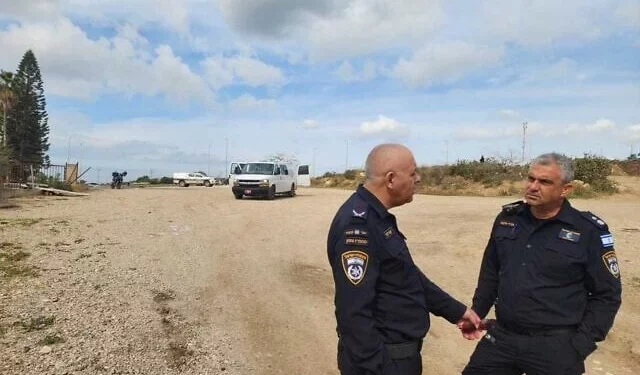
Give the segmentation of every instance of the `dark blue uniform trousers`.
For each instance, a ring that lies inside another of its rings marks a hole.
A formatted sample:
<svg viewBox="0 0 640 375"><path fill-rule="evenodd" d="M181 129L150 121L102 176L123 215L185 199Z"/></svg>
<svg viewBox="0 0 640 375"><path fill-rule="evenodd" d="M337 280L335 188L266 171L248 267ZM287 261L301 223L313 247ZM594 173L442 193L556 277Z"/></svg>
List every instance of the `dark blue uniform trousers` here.
<svg viewBox="0 0 640 375"><path fill-rule="evenodd" d="M422 343L413 343L416 345L415 349L409 350L405 347L398 347L388 346L384 349L387 350L387 359L383 366L382 375L422 375L422 359L420 351ZM338 365L341 375L368 375L368 372L355 368L353 361L347 350L338 342Z"/></svg>
<svg viewBox="0 0 640 375"><path fill-rule="evenodd" d="M571 345L569 341L574 332L552 333L537 333L533 335L520 334L508 331L498 325L489 330L485 336L479 342L466 367L463 371L463 375L520 375L524 373L528 375L576 375L585 373L584 363L578 352Z"/></svg>

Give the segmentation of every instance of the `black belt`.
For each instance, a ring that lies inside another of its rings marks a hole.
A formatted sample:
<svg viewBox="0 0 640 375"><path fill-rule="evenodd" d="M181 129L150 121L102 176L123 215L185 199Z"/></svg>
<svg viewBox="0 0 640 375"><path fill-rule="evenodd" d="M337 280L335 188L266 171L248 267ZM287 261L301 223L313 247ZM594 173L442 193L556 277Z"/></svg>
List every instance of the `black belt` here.
<svg viewBox="0 0 640 375"><path fill-rule="evenodd" d="M422 340L417 341L395 344L385 344L388 356L392 359L400 359L409 357L421 352L422 344Z"/></svg>
<svg viewBox="0 0 640 375"><path fill-rule="evenodd" d="M562 326L539 328L535 329L523 328L508 324L503 324L501 321L496 324L503 330L512 333L520 335L535 336L552 336L559 335L576 332L576 326Z"/></svg>

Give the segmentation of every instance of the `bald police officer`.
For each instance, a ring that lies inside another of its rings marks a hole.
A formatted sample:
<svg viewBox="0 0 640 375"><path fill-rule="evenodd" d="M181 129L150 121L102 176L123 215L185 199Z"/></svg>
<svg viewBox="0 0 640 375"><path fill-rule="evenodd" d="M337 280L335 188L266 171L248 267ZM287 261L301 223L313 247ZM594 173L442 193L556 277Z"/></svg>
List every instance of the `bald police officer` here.
<svg viewBox="0 0 640 375"><path fill-rule="evenodd" d="M525 194L526 203L522 202L506 205L496 219L484 255L472 309L484 318L495 303L497 324L487 332L478 344L463 374L524 374L531 375L582 374L585 370L584 359L596 349L596 342L604 340L613 323L621 302L621 289L620 274L612 236L605 222L592 213L578 211L571 206L566 197L571 190L574 174L570 159L552 152L535 158L529 170Z"/></svg>
<svg viewBox="0 0 640 375"><path fill-rule="evenodd" d="M414 263L405 242L405 237L399 229L395 217L388 210L412 201L416 183L420 181L413 155L406 147L395 144L383 144L374 148L367 157L365 169L366 180L339 209L331 225L328 237L327 249L329 262L332 268L335 285L335 315L337 320L338 342L338 366L342 375L419 375L422 371L421 354L422 341L429 328L429 312L442 317L453 323L465 322L477 327L480 321L476 314L443 291L426 277Z"/></svg>

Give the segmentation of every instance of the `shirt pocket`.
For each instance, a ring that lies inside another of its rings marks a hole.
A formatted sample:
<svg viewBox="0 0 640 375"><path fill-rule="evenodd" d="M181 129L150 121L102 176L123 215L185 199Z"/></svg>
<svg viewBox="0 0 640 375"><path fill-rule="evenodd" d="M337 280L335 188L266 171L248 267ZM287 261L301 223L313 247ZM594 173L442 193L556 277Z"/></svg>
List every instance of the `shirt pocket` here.
<svg viewBox="0 0 640 375"><path fill-rule="evenodd" d="M565 282L574 280L580 276L581 270L585 255L585 251L579 243L573 243L568 241L554 240L546 242L536 254L536 263L540 265L539 272L546 277L561 282Z"/></svg>
<svg viewBox="0 0 640 375"><path fill-rule="evenodd" d="M493 237L500 266L500 272L501 274L505 272L507 268L506 266L510 258L512 257L516 247L516 242L517 228L513 227L500 227L496 229Z"/></svg>

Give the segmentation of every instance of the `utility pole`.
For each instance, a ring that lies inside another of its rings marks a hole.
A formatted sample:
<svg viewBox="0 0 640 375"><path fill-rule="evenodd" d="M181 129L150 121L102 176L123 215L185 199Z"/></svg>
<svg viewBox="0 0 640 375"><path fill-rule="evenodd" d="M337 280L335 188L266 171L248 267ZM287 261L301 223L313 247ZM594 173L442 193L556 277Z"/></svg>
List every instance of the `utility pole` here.
<svg viewBox="0 0 640 375"><path fill-rule="evenodd" d="M345 164L345 171L348 170L349 148L349 142L347 138L346 143L346 152L345 159L346 157Z"/></svg>
<svg viewBox="0 0 640 375"><path fill-rule="evenodd" d="M526 121L525 120L522 124L523 130L522 149L522 160L524 163L525 159L525 155L526 139L526 133L528 122Z"/></svg>
<svg viewBox="0 0 640 375"><path fill-rule="evenodd" d="M97 183L99 186L100 182L100 173L101 169L99 168L97 168Z"/></svg>
<svg viewBox="0 0 640 375"><path fill-rule="evenodd" d="M445 143L445 165L448 165L449 163L449 140L446 140Z"/></svg>
<svg viewBox="0 0 640 375"><path fill-rule="evenodd" d="M315 177L316 167L316 161L315 163L316 150L317 150L314 146L313 150L312 159L312 166L311 177Z"/></svg>
<svg viewBox="0 0 640 375"><path fill-rule="evenodd" d="M231 172L226 169L229 167L228 158L228 139L229 138L225 137L225 176L227 176L228 177L230 173Z"/></svg>

